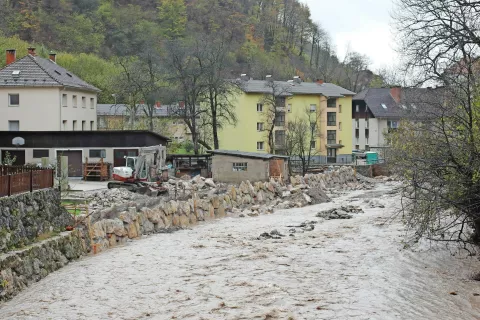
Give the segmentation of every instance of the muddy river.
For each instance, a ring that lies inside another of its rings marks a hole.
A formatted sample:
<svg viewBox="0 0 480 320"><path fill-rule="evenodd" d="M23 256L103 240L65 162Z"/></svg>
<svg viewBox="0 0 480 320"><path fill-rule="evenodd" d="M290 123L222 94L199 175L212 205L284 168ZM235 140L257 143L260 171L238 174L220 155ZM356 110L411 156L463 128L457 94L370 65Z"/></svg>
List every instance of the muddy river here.
<svg viewBox="0 0 480 320"><path fill-rule="evenodd" d="M480 319L480 282L471 280L472 274L480 271L480 263L477 258L465 258L460 255L452 256L452 251L437 245L408 248L404 247L405 231L401 223L391 218L399 202L399 197L388 193L391 186L379 186L377 191L358 191L336 197L333 202L300 209L282 210L270 215L240 218L228 218L199 225L191 229L174 233L149 236L97 255L84 258L52 274L27 289L10 301L0 305L0 319L250 319ZM315 217L316 212L345 204L361 206L365 211L347 220L325 220ZM365 201L374 197L384 204L386 208L369 208ZM276 230L280 235L271 238L259 237L262 233ZM314 229L299 227L304 221L315 221Z"/></svg>

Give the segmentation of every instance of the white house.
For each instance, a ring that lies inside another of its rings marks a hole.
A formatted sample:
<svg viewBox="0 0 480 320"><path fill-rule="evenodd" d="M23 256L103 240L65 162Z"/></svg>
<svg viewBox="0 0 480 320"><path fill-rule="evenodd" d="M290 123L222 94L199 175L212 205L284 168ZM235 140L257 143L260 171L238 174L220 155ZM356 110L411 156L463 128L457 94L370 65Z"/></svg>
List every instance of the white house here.
<svg viewBox="0 0 480 320"><path fill-rule="evenodd" d="M34 48L29 48L29 53L23 58L16 60L16 51L12 49L6 51L6 60L7 64L0 72L0 131L89 131L97 129L97 114L96 110L97 100L97 94L100 90L84 81L56 63L56 54L50 54L49 60L37 56Z"/></svg>

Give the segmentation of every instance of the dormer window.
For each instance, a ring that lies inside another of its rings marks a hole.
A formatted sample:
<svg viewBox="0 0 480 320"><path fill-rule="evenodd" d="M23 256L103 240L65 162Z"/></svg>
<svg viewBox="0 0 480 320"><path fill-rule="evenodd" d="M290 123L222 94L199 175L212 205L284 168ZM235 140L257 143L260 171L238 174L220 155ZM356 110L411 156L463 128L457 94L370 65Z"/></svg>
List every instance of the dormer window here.
<svg viewBox="0 0 480 320"><path fill-rule="evenodd" d="M19 79L20 73L21 71L19 70L15 70L12 72L12 76L17 79L18 77Z"/></svg>

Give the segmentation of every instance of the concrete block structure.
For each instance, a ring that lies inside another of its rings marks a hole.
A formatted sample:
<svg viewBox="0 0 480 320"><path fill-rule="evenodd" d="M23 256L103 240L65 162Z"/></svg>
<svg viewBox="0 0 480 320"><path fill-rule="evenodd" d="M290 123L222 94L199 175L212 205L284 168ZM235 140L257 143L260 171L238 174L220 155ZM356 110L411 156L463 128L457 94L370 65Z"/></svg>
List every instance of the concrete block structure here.
<svg viewBox="0 0 480 320"><path fill-rule="evenodd" d="M267 181L272 177L279 179L288 179L288 156L277 155L265 153L247 152L227 150L212 150L212 176L214 181L230 183L239 183L248 180L251 182L263 181Z"/></svg>

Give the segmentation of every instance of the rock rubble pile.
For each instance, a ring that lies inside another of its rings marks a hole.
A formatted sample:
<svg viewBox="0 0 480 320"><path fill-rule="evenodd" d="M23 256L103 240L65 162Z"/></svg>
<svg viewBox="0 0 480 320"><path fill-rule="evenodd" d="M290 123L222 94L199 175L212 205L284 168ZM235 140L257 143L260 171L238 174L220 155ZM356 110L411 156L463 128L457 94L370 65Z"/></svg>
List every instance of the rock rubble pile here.
<svg viewBox="0 0 480 320"><path fill-rule="evenodd" d="M328 210L322 211L317 213L316 217L322 218L326 220L341 219L350 219L354 216L351 215L352 212L354 214L363 213L363 211L360 207L356 206L343 206L339 208L335 208Z"/></svg>

